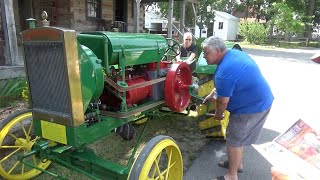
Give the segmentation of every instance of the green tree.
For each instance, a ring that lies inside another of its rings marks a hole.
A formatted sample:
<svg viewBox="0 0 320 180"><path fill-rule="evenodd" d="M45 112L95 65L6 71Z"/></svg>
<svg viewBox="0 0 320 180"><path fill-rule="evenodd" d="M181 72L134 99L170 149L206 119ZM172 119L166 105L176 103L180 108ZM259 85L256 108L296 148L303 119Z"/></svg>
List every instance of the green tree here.
<svg viewBox="0 0 320 180"><path fill-rule="evenodd" d="M237 0L208 0L204 1L199 1L199 3L196 7L196 12L197 16L196 21L200 28L203 25L209 26L210 22L214 20L214 10L215 10L232 13L230 12L234 11L238 6L237 5ZM186 26L193 26L193 25L195 21L193 12L193 8L191 3L186 3L186 23L185 21ZM161 16L166 18L168 11L168 2L161 2L157 3L158 8L159 7ZM176 1L174 3L174 7L173 16L175 20L179 20L180 18L180 3Z"/></svg>
<svg viewBox="0 0 320 180"><path fill-rule="evenodd" d="M301 15L301 19L305 24L305 36L310 38L311 36L312 31L312 26L313 26L317 23L319 23L320 11L320 0L285 0L285 3L287 3L289 7L293 8L293 10Z"/></svg>
<svg viewBox="0 0 320 180"><path fill-rule="evenodd" d="M242 22L240 25L239 31L240 35L244 37L246 41L250 42L252 44L262 44L265 40L267 36L267 30L264 26L264 25L258 22L250 22L244 21L246 22Z"/></svg>
<svg viewBox="0 0 320 180"><path fill-rule="evenodd" d="M273 11L274 15L270 22L277 26L278 34L282 34L289 39L289 43L293 34L298 34L303 32L305 28L305 23L300 19L304 16L297 14L299 13L294 12L293 8L289 7L287 3L282 2L280 3L274 3L272 6Z"/></svg>

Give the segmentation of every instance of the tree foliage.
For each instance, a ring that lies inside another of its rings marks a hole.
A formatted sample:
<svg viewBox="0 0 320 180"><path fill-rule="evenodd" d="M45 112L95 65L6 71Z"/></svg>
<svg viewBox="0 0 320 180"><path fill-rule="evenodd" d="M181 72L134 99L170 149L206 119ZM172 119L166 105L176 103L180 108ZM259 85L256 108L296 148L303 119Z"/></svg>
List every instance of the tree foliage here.
<svg viewBox="0 0 320 180"><path fill-rule="evenodd" d="M205 1L199 1L199 4L195 6L196 13L197 15L196 20L194 17L192 4L190 3L186 3L186 12L185 10L186 16L186 23L185 21L186 26L193 26L195 19L197 24L201 27L203 25L209 26L210 22L214 20L214 10L222 11L231 13L233 11L238 7L237 0L207 0ZM162 17L166 17L168 13L169 3L167 2L160 2L156 4L159 7ZM173 16L175 20L179 20L180 18L180 3L176 1L174 3L174 7Z"/></svg>
<svg viewBox="0 0 320 180"><path fill-rule="evenodd" d="M291 36L294 34L298 34L304 32L305 27L305 23L301 20L304 16L294 12L293 8L289 7L288 4L281 2L283 3L275 3L272 5L272 9L274 14L272 19L271 20L272 23L277 26L278 33L282 33L284 35L290 40Z"/></svg>
<svg viewBox="0 0 320 180"><path fill-rule="evenodd" d="M245 39L247 41L254 44L262 44L265 40L267 37L267 30L264 26L263 24L256 22L249 22L245 21L240 24L239 32L241 36L243 36Z"/></svg>
<svg viewBox="0 0 320 180"><path fill-rule="evenodd" d="M282 27L286 27L288 33L297 32L297 29L304 27L305 36L310 36L311 32L311 26L316 24L320 24L320 0L239 0L207 0L205 1L200 1L196 8L197 17L198 18L194 19L191 3L186 3L186 26L193 26L195 20L197 20L197 24L201 26L202 24L206 25L213 20L214 16L211 11L216 10L226 12L231 14L236 11L245 13L245 19L248 17L254 17L258 23L260 19L264 19L271 24L275 22ZM157 3L161 13L164 16L166 16L168 11L168 2L160 2L162 3ZM179 7L179 2L175 1L174 9L174 16L175 20L179 20ZM290 25L284 25L286 20L294 20ZM295 18L291 18L292 13ZM284 10L281 14L280 9ZM280 5L273 6L278 3ZM210 12L206 11L210 8ZM277 18L281 18L278 21ZM285 10L289 10L288 12Z"/></svg>

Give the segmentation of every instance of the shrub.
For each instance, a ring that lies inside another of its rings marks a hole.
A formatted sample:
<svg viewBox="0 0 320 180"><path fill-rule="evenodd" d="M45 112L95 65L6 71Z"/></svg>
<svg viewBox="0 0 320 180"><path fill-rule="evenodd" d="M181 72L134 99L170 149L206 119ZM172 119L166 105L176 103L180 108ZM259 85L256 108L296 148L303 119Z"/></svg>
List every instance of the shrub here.
<svg viewBox="0 0 320 180"><path fill-rule="evenodd" d="M0 83L0 107L6 107L13 104L16 100L20 100L22 96L22 92L26 85L26 80L23 78L10 78L12 79L1 80Z"/></svg>
<svg viewBox="0 0 320 180"><path fill-rule="evenodd" d="M197 55L197 59L202 51L202 47L201 46L202 42L207 38L201 37L203 38L198 38L196 41L196 45Z"/></svg>
<svg viewBox="0 0 320 180"><path fill-rule="evenodd" d="M246 41L250 42L252 44L262 44L265 40L267 37L267 29L261 23L255 22L244 22L240 24L240 35L244 37Z"/></svg>

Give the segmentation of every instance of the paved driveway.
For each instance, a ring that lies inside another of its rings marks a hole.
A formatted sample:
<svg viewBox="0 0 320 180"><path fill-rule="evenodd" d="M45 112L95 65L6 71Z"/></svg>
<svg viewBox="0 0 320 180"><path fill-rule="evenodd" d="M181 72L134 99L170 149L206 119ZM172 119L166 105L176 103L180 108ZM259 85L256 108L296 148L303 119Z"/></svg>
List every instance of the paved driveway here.
<svg viewBox="0 0 320 180"><path fill-rule="evenodd" d="M296 49L286 50L282 49L270 50L244 49L258 64L262 72L268 81L273 91L275 98L273 106L258 143L262 143L270 141L293 124L297 120L301 118L311 124L315 124L320 126L320 64L313 63L310 59L319 49ZM185 173L184 179L189 180L209 180L219 175L223 175L228 171L216 165L219 160L226 157L226 148L224 142L219 142L212 140L202 151L199 157L195 159L191 167ZM240 180L271 180L270 168L272 166L252 147L247 147L244 151L244 172L238 176Z"/></svg>

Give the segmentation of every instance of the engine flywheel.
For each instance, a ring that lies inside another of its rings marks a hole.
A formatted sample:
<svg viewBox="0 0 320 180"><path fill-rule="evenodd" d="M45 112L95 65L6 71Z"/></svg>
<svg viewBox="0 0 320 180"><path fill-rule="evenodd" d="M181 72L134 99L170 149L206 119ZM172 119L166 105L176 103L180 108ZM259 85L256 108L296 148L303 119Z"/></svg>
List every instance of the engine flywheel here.
<svg viewBox="0 0 320 180"><path fill-rule="evenodd" d="M181 112L185 110L189 104L190 102L191 97L189 93L189 86L191 85L192 81L192 75L191 70L188 64L184 62L177 62L173 64L172 64L167 74L165 82L165 101L167 106L172 110L177 112Z"/></svg>

